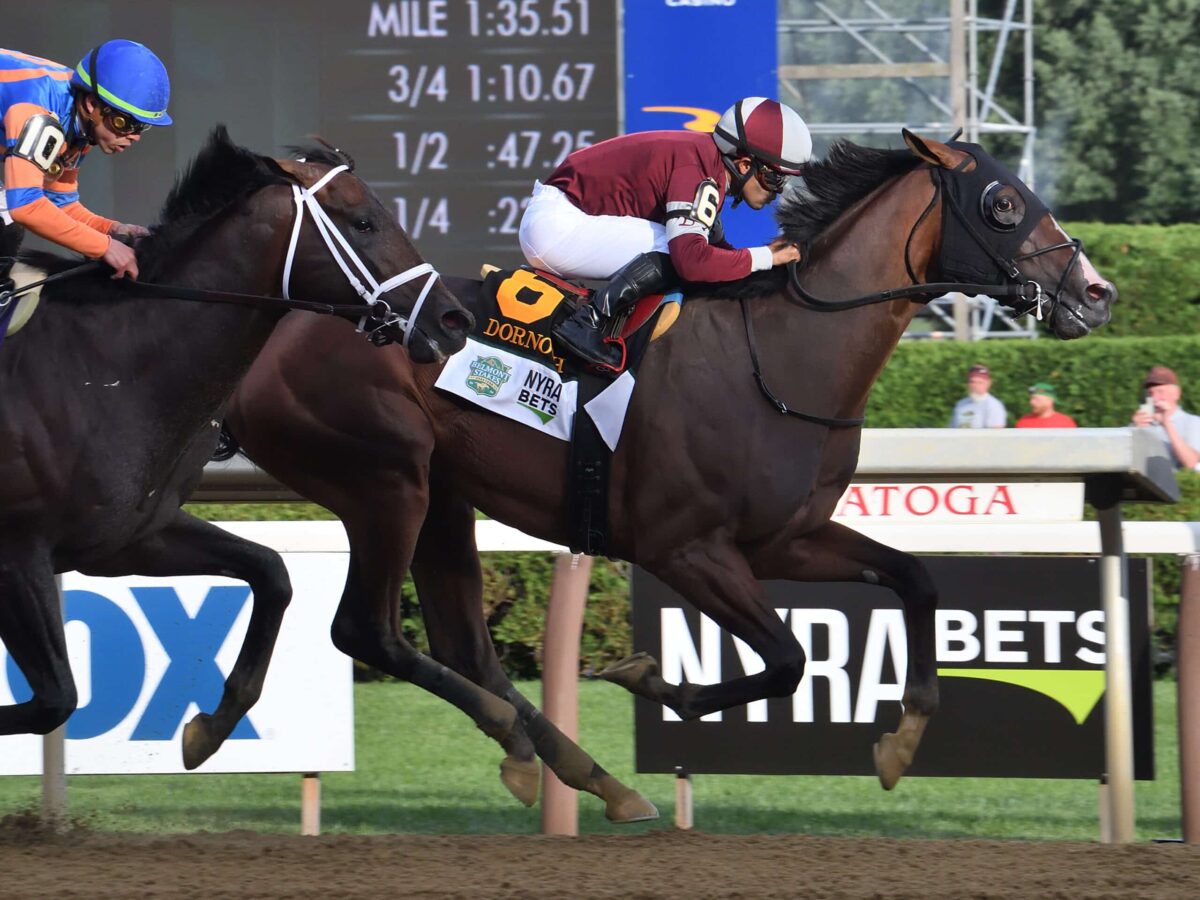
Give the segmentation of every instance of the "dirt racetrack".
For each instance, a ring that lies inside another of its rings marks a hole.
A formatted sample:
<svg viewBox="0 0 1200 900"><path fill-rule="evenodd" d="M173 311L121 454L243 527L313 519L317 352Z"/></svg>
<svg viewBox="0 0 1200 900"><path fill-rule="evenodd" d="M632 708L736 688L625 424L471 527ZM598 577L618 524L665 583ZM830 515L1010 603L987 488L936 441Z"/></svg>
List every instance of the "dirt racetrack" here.
<svg viewBox="0 0 1200 900"><path fill-rule="evenodd" d="M338 836L307 838L241 832L179 836L118 836L79 832L60 838L42 838L10 821L0 828L0 896L7 898L195 898L239 900L264 897L297 898L585 898L886 898L1083 898L1200 897L1200 847L1177 845L1102 846L1098 844L817 838L798 836L724 836L666 831L629 837L593 836L578 839L519 836Z"/></svg>

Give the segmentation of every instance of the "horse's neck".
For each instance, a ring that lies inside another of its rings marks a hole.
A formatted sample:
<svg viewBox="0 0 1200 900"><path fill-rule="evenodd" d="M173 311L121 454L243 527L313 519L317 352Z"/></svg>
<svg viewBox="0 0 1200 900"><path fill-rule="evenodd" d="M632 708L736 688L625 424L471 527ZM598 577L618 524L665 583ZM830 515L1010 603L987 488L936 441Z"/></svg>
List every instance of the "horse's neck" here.
<svg viewBox="0 0 1200 900"><path fill-rule="evenodd" d="M790 338L761 348L765 367L769 358L804 381L805 374L831 386L838 409L825 415L859 415L870 389L920 306L905 299L836 312L814 312L791 299L783 303L756 304L759 335L780 334ZM846 300L912 284L904 256L909 234L927 200L919 190L914 204L910 180L924 177L916 171L884 186L848 210L815 245L801 276L806 291L823 300ZM931 241L914 241L909 261L918 276L928 268ZM937 228L940 218L935 212L922 223L920 233Z"/></svg>

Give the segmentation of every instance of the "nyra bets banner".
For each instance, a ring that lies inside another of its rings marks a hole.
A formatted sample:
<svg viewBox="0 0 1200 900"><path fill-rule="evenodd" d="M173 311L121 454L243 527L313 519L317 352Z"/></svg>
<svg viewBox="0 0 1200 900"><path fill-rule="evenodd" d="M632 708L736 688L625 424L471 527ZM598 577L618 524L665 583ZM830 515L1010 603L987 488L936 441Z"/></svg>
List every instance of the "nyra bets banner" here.
<svg viewBox="0 0 1200 900"><path fill-rule="evenodd" d="M213 712L243 640L253 600L247 584L225 578L199 577L102 579L68 573L63 577L69 659L78 690L79 706L67 723L66 764L67 774L151 774L183 772L180 736L185 723L198 711ZM352 662L332 645L328 630L344 584L348 556L339 553L284 553L295 593L284 619L260 700L199 772L316 772L354 769ZM42 739L35 735L0 736L0 774L36 774L41 772ZM29 699L29 687L10 655L0 646L0 705Z"/></svg>
<svg viewBox="0 0 1200 900"><path fill-rule="evenodd" d="M1099 587L1099 560L1094 558L924 556L940 595L935 622L935 650L942 708L931 720L911 771L911 775L1096 778L1104 771L1105 626ZM775 581L763 583L776 614L805 650L806 664L801 682L792 697L757 701L685 723L663 706L636 700L636 766L639 772L672 772L677 765L692 773L873 774L872 744L898 725L907 657L904 616L894 592L865 584L815 584ZM763 660L639 567L633 575L634 647L657 657L663 678L674 683L707 684L762 672ZM1129 560L1129 593L1134 689L1135 773L1138 778L1153 778L1147 560Z"/></svg>

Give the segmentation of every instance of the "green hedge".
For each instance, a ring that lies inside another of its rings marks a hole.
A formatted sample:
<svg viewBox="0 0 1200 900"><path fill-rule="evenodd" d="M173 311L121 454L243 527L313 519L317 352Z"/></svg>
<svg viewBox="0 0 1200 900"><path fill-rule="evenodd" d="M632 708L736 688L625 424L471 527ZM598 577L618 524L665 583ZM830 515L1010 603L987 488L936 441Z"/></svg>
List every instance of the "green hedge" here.
<svg viewBox="0 0 1200 900"><path fill-rule="evenodd" d="M1096 334L1107 338L1184 335L1200 333L1200 267L1200 225L1190 224L1168 226L1085 223L1063 225L1068 233L1083 240L1088 257L1102 275L1118 287L1119 298L1113 309L1113 322Z"/></svg>
<svg viewBox="0 0 1200 900"><path fill-rule="evenodd" d="M993 371L993 393L1006 404L1009 425L1028 410L1028 386L1037 381L1050 381L1056 386L1059 398L1056 408L1075 418L1080 427L1117 427L1125 425L1141 399L1141 381L1150 365L1161 364L1174 368L1184 387L1183 407L1194 410L1200 402L1200 337L1125 338L1119 341L1102 341L1089 338L1068 342L1049 337L1032 340L992 340L974 343L919 341L902 342L885 368L870 397L867 412L867 428L946 427L954 403L965 395L966 370L975 363L987 364Z"/></svg>

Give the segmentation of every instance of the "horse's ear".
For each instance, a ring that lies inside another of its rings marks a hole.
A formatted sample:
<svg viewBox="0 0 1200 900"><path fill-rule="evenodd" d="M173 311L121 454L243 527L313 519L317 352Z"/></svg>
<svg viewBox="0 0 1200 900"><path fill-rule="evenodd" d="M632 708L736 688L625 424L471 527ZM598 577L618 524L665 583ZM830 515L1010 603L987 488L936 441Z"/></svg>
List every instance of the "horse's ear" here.
<svg viewBox="0 0 1200 900"><path fill-rule="evenodd" d="M906 145L915 155L934 166L951 169L957 168L963 160L969 158L969 154L950 147L946 144L935 140L922 138L907 129L902 129L902 135Z"/></svg>
<svg viewBox="0 0 1200 900"><path fill-rule="evenodd" d="M262 158L266 167L280 178L289 181L302 184L300 173L300 168L301 164L292 160L278 160L264 156Z"/></svg>

